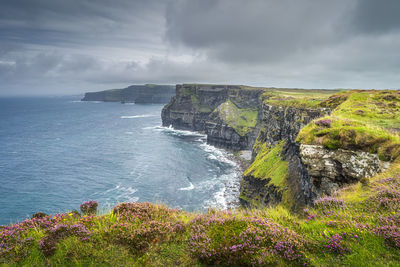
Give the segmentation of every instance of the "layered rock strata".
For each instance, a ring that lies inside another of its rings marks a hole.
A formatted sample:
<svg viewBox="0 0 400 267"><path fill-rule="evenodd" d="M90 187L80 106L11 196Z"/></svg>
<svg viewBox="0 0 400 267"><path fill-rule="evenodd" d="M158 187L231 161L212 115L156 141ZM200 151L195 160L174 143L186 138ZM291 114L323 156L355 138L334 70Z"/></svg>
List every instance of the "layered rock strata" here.
<svg viewBox="0 0 400 267"><path fill-rule="evenodd" d="M260 102L260 96L263 90L259 89L245 89L241 86L229 85L210 85L184 84L176 86L176 94L162 111L162 120L163 126L171 126L177 129L182 129L203 132L207 134L207 142L215 146L227 148L234 150L250 149L256 138L258 130L257 126L258 122Z"/></svg>
<svg viewBox="0 0 400 267"><path fill-rule="evenodd" d="M282 175L279 186L273 183L269 177L256 177L252 174L244 175L241 185L241 193L240 198L242 205L248 206L251 205L269 205L281 202L284 192L289 193L284 200L290 202L290 206L294 208L306 205L311 203L314 197L308 172L301 158L299 146L295 141L300 129L313 120L330 112L328 109L319 109L288 107L273 105L263 104L262 111L262 120L261 129L253 151L253 159L256 159L259 144L266 144L268 148L273 148L280 143L284 142L282 148L277 152L282 161L287 162L287 166L286 173ZM268 161L268 159L263 160Z"/></svg>

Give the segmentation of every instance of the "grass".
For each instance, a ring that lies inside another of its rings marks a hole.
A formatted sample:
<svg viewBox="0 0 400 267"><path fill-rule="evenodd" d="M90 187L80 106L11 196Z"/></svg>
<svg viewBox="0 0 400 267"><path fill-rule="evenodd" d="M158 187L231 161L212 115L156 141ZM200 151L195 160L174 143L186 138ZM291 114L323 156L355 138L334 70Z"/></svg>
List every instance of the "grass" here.
<svg viewBox="0 0 400 267"><path fill-rule="evenodd" d="M253 130L257 123L258 112L258 108L239 108L231 101L229 100L219 106L214 112L218 112L219 117L235 130L239 135L243 136Z"/></svg>
<svg viewBox="0 0 400 267"><path fill-rule="evenodd" d="M224 211L210 210L204 213L193 213L167 208L166 206L143 203L121 204L112 211L102 215L88 215L67 213L25 221L0 230L0 263L6 266L45 266L195 266L296 266L300 265L317 266L397 266L400 259L400 211L400 164L393 163L390 169L370 179L343 189L331 198L322 198L314 208L309 208L300 214L294 214L281 205L260 209L241 209L234 211ZM71 235L59 240L53 254L45 256L39 247L40 240L52 234L52 229L60 225L82 225L88 230L89 239L83 240L77 236ZM381 195L385 189L393 190L392 195Z"/></svg>
<svg viewBox="0 0 400 267"><path fill-rule="evenodd" d="M96 214L97 203L89 202L82 205L82 214L70 212L52 215L44 215L18 223L0 227L0 265L7 266L304 266L399 266L400 258L400 175L398 123L399 101L399 91L369 91L340 92L320 101L317 106L334 108L331 115L312 122L301 131L298 140L303 143L321 144L331 149L346 148L378 153L381 158L392 162L387 170L371 178L362 179L357 183L342 189L333 196L317 199L314 206L295 214L285 207L283 203L277 206L259 209L238 209L234 211L210 210L204 213L192 213L148 203L121 203L111 211L101 214ZM255 149L258 153L256 159L244 173L259 179L270 179L269 183L281 188L285 186L288 164L281 157L284 141L269 148L265 143L256 142ZM253 125L255 116L229 102L222 107L227 122L234 115L241 119L230 123ZM307 93L293 89L286 92L291 96ZM197 98L191 98L195 104Z"/></svg>
<svg viewBox="0 0 400 267"><path fill-rule="evenodd" d="M267 146L267 144L263 143L254 161L242 175L246 176L250 175L257 179L270 179L269 183L281 188L284 187L288 168L288 162L281 159L280 155L284 146L285 142L283 141L276 145L271 148Z"/></svg>
<svg viewBox="0 0 400 267"><path fill-rule="evenodd" d="M370 91L356 91L348 92L345 99L334 109L331 115L317 120L309 124L301 130L298 136L297 141L304 144L315 144L322 145L329 149L348 149L359 150L378 154L381 160L390 161L394 161L400 156L400 138L398 131L400 128L400 91ZM328 123L320 123L324 121Z"/></svg>
<svg viewBox="0 0 400 267"><path fill-rule="evenodd" d="M262 98L264 99L264 103L271 105L281 106L286 107L309 108L321 108L320 104L334 94L339 92L336 90L315 90L293 89L271 89L262 94Z"/></svg>

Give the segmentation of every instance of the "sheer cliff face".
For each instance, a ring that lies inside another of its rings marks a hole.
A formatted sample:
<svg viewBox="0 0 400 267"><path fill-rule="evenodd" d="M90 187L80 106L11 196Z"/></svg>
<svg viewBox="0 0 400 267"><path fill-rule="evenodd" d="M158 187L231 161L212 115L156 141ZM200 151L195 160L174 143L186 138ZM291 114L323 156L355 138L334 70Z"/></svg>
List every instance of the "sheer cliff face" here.
<svg viewBox="0 0 400 267"><path fill-rule="evenodd" d="M145 85L133 85L123 89L117 89L86 93L82 101L93 101L116 102L148 103L161 104L168 103L175 92L174 87L169 85L157 85L147 84Z"/></svg>
<svg viewBox="0 0 400 267"><path fill-rule="evenodd" d="M214 145L235 150L250 149L256 138L259 113L261 89L250 88L245 89L241 86L223 85L176 85L176 94L162 111L162 118L163 126L171 126L177 129L183 129L203 132L207 134L207 142Z"/></svg>
<svg viewBox="0 0 400 267"><path fill-rule="evenodd" d="M387 168L389 163L383 163L375 152L371 153L364 146L372 144L368 136L375 137L369 125L363 122L367 113L373 116L388 113L371 110L362 111L373 105L386 108L397 107L397 96L390 92L381 93L359 91L339 92L320 90L280 89L263 89L240 86L216 85L177 85L176 94L162 112L163 126L206 132L208 144L235 150L252 149L252 162L248 169L244 171L240 191L240 202L246 206L267 206L282 202L287 206L295 210L299 210L306 205L311 204L316 197L324 195L332 195L337 190L356 182L365 177L370 177ZM383 136L375 136L376 141L384 142L386 149L377 150L387 158L394 158L400 145L395 137L387 137L387 131ZM374 98L365 106L360 105L359 97ZM345 118L341 125L335 114ZM359 121L347 119L348 115L353 118L362 117ZM350 109L353 104L355 112L347 114ZM388 124L398 123L390 119ZM341 149L340 144L348 146ZM379 123L385 122L385 116ZM381 101L391 102L386 104Z"/></svg>
<svg viewBox="0 0 400 267"><path fill-rule="evenodd" d="M278 203L282 201L286 202L291 208L295 209L310 203L314 197L309 175L307 170L301 159L299 146L295 140L300 129L314 119L321 116L329 111L325 109L319 109L288 107L264 104L262 108L262 120L260 132L253 150L253 156L254 160L249 169L245 171L241 186L241 190L240 199L242 204L246 206L252 205L259 206L264 206ZM265 171L259 172L260 168Z"/></svg>

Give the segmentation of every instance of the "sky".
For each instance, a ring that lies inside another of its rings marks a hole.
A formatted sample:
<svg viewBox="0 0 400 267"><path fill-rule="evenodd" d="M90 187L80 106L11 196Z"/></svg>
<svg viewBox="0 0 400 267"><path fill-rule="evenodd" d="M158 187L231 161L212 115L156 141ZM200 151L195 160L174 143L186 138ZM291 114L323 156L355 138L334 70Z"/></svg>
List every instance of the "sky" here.
<svg viewBox="0 0 400 267"><path fill-rule="evenodd" d="M17 95L68 95L114 88L121 88L132 84L155 83L159 84L200 83L238 84L271 87L310 88L400 88L400 1L396 0L227 0L19 0L0 0L0 96Z"/></svg>

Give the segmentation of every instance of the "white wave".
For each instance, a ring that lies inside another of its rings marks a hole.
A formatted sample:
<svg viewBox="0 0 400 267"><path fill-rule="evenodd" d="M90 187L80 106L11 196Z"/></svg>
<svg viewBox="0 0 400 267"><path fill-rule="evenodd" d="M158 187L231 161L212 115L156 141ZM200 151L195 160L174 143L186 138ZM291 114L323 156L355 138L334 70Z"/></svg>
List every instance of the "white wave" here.
<svg viewBox="0 0 400 267"><path fill-rule="evenodd" d="M132 119L139 118L154 117L158 115L150 114L144 114L142 115L138 115L126 116L122 116L119 118L124 119Z"/></svg>
<svg viewBox="0 0 400 267"><path fill-rule="evenodd" d="M240 190L239 191L240 183L240 173L236 168L233 172L219 176L212 180L205 183L202 187L202 189L211 188L216 188L214 187L220 188L213 194L212 198L211 198L203 203L203 207L207 209L208 208L215 208L223 210L234 208L240 206L238 201Z"/></svg>
<svg viewBox="0 0 400 267"><path fill-rule="evenodd" d="M214 160L228 164L236 167L237 165L237 163L231 160L229 157L230 156L228 152L205 143L200 144L200 146L202 149L210 154L210 155L206 157L209 159Z"/></svg>
<svg viewBox="0 0 400 267"><path fill-rule="evenodd" d="M163 132L179 136L199 136L201 140L206 138L206 135L198 132L185 130L181 130L175 129L171 126L167 127L163 126L153 126L151 127L145 127L141 129L144 129L149 130L149 129Z"/></svg>
<svg viewBox="0 0 400 267"><path fill-rule="evenodd" d="M189 191L194 189L195 188L193 184L192 185L191 181L189 187L180 188L179 190L184 191Z"/></svg>
<svg viewBox="0 0 400 267"><path fill-rule="evenodd" d="M134 133L129 131L127 132L125 132L125 134L132 135Z"/></svg>
<svg viewBox="0 0 400 267"><path fill-rule="evenodd" d="M161 126L156 125L158 126L152 126L144 127L141 129L146 130L155 130L159 128Z"/></svg>

